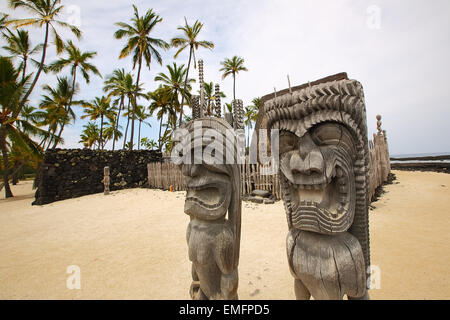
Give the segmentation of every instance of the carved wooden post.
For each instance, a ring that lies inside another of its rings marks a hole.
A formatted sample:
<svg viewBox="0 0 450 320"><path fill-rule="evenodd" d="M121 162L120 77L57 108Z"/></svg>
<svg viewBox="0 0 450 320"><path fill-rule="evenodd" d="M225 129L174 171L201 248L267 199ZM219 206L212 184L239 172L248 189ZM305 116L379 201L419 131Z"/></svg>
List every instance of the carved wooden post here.
<svg viewBox="0 0 450 320"><path fill-rule="evenodd" d="M238 99L232 101L234 114L233 121L233 127L236 129L244 129L244 117L243 104L242 100Z"/></svg>
<svg viewBox="0 0 450 320"><path fill-rule="evenodd" d="M203 117L204 115L205 100L204 83L203 65L203 61L201 58L198 62L199 72L199 76L200 96L200 102L199 107L200 113L200 117Z"/></svg>
<svg viewBox="0 0 450 320"><path fill-rule="evenodd" d="M280 129L279 149L281 189L286 211L289 230L287 241L287 255L291 273L294 278L294 286L297 299L308 299L312 296L316 299L342 299L345 294L350 298L367 299L366 277L370 263L368 214L369 162L366 117L362 86L356 80L342 80L322 83L269 98L263 103L264 115L268 129Z"/></svg>
<svg viewBox="0 0 450 320"><path fill-rule="evenodd" d="M191 217L187 230L187 237L189 258L192 263L192 281L190 292L192 299L237 299L239 253L240 247L241 213L241 191L240 168L236 160L239 156L236 151L236 138L231 127L224 119L214 118L203 118L189 122L183 128L190 134L180 138L174 143L181 144L183 150L190 154L190 161L185 153L181 166L187 192L185 201L184 212ZM216 149L213 158L222 157L222 162L206 163L204 158L200 164L193 161L197 143L193 140L203 138L199 142L201 154L207 151L202 150L211 143L211 133L221 137L223 144ZM234 163L225 164L225 155L229 151L234 157Z"/></svg>
<svg viewBox="0 0 450 320"><path fill-rule="evenodd" d="M104 169L104 176L103 180L104 186L104 195L108 195L110 192L110 170L109 166L105 166Z"/></svg>
<svg viewBox="0 0 450 320"><path fill-rule="evenodd" d="M382 130L385 143L386 160L388 172L389 173L391 172L390 157L389 149L388 144L386 132L386 130Z"/></svg>
<svg viewBox="0 0 450 320"><path fill-rule="evenodd" d="M197 119L200 118L201 111L200 110L200 104L199 99L201 98L197 95L193 95L191 99L192 117L193 119Z"/></svg>
<svg viewBox="0 0 450 320"><path fill-rule="evenodd" d="M380 153L379 158L381 170L381 182L386 181L388 177L390 171L390 167L389 152L387 146L387 140L385 134L385 130L382 130L381 126L382 124L381 119L382 119L381 115L377 115L376 117L377 121L377 139L378 149Z"/></svg>
<svg viewBox="0 0 450 320"><path fill-rule="evenodd" d="M220 90L220 86L221 85L217 84L215 86L215 111L216 117L220 118L221 116L221 103Z"/></svg>

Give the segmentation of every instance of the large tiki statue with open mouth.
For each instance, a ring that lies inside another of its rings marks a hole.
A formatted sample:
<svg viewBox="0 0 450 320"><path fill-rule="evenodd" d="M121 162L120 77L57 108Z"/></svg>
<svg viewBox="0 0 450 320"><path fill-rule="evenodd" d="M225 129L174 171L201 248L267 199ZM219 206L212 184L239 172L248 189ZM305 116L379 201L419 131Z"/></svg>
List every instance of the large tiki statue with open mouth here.
<svg viewBox="0 0 450 320"><path fill-rule="evenodd" d="M183 137L182 141L184 153L182 168L187 192L184 210L186 214L190 216L190 222L187 229L187 238L189 258L192 263L192 282L190 292L192 299L237 299L239 250L240 245L241 211L240 180L240 171L236 160L238 156L234 132L231 127L225 120L217 118L201 118L190 122L184 127L189 133L189 138ZM211 136L220 137L220 144L208 153L208 148L214 140ZM221 161L205 160L205 153ZM232 161L225 162L227 153L233 157ZM202 138L199 144L194 140Z"/></svg>
<svg viewBox="0 0 450 320"><path fill-rule="evenodd" d="M287 254L291 272L295 280L295 292L297 299L342 299L345 294L349 298L368 298L366 281L369 264L368 195L369 162L367 138L366 117L363 90L360 82L344 79L300 86L290 91L266 98L263 107L265 122L268 129L280 129L279 149L280 171L282 192L289 228L287 239Z"/></svg>

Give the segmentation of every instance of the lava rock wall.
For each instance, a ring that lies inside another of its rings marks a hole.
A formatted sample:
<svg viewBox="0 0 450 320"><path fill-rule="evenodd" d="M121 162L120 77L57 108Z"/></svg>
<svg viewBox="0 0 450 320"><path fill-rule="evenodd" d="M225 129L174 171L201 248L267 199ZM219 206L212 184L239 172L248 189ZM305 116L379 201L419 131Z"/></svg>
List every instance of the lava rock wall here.
<svg viewBox="0 0 450 320"><path fill-rule="evenodd" d="M122 150L116 151L109 151L85 149L55 149L46 151L43 162L38 169L36 184L37 188L33 205L42 205L61 200L102 192L104 188L102 180L103 178L103 168L109 165L111 182L110 187L111 191L122 189L147 186L147 164L149 163L162 161L162 156L160 152L147 150L126 151Z"/></svg>

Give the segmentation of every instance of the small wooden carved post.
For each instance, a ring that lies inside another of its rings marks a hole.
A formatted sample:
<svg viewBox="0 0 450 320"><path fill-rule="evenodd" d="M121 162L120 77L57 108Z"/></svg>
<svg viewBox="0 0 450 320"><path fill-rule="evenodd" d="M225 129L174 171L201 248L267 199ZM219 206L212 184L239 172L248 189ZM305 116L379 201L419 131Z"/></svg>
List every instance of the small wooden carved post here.
<svg viewBox="0 0 450 320"><path fill-rule="evenodd" d="M217 84L215 86L215 116L219 118L221 117L221 103L220 90L220 86L221 85Z"/></svg>
<svg viewBox="0 0 450 320"><path fill-rule="evenodd" d="M105 166L107 167L104 167L104 176L103 180L104 186L104 194L107 195L110 193L110 170L109 166Z"/></svg>
<svg viewBox="0 0 450 320"><path fill-rule="evenodd" d="M223 118L200 118L187 123L183 128L189 132L189 137L185 136L174 143L182 144L184 152L181 166L187 192L185 201L184 212L191 217L187 230L188 255L192 265L192 283L189 291L192 299L204 300L209 299L237 299L239 253L240 247L241 213L241 192L240 168L237 162L236 138L231 127ZM200 138L201 154L205 154L212 140L210 136L212 132L221 137L222 144L215 150L215 154L212 158L222 157L223 162L209 161L202 156L201 161L194 161L197 157L194 145L199 145L194 140ZM234 163L225 162L225 155L227 151L234 156ZM200 124L200 135L197 131Z"/></svg>
<svg viewBox="0 0 450 320"><path fill-rule="evenodd" d="M342 299L344 295L351 299L368 299L366 280L370 264L368 215L369 155L364 97L361 84L354 80L343 79L303 87L284 94L279 94L266 100L263 106L267 129L279 129L279 152L281 188L289 229L287 240L287 255L291 273L294 278L294 288L297 299L308 299L312 296L316 299Z"/></svg>

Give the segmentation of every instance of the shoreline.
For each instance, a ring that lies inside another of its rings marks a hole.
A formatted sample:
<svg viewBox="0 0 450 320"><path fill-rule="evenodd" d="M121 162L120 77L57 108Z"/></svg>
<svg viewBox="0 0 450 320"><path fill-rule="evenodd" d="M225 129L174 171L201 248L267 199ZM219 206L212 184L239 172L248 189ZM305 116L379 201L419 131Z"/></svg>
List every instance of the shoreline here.
<svg viewBox="0 0 450 320"><path fill-rule="evenodd" d="M430 163L419 162L415 163L391 163L391 169L394 170L408 171L415 172L428 172L445 173L449 174L450 172L450 163L440 163L432 162Z"/></svg>

